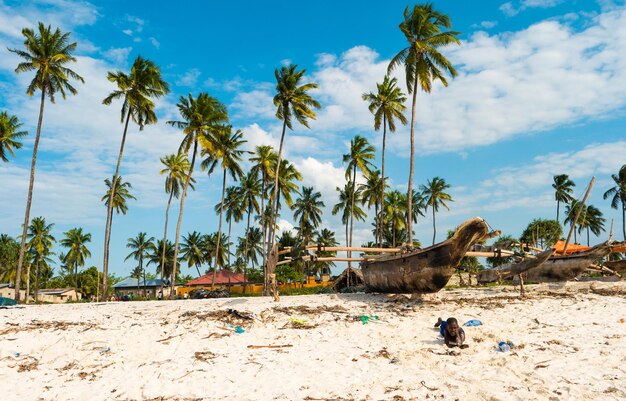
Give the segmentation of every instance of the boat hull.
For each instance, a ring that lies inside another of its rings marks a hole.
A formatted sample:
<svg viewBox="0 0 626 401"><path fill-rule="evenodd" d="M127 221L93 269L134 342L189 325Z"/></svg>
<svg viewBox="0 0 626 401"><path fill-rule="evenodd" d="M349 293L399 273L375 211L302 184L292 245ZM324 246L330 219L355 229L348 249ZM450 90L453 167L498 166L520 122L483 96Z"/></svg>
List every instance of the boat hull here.
<svg viewBox="0 0 626 401"><path fill-rule="evenodd" d="M391 293L435 293L445 286L470 247L488 234L488 225L480 218L474 218L461 225L450 239L427 248L394 255L386 255L361 262L361 266L366 289L367 292Z"/></svg>
<svg viewBox="0 0 626 401"><path fill-rule="evenodd" d="M535 258L531 259L530 258L526 259L507 267L484 270L479 273L477 280L479 284L483 284L495 282L502 280L510 280L513 275L521 274L539 267L545 263L554 253L555 249L550 249L538 254Z"/></svg>

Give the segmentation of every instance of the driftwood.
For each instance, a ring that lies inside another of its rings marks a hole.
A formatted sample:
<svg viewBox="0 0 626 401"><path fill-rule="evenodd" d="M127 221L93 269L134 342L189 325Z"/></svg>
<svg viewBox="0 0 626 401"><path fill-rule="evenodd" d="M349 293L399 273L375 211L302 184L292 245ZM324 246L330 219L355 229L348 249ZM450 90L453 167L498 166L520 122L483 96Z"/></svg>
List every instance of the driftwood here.
<svg viewBox="0 0 626 401"><path fill-rule="evenodd" d="M366 288L370 292L393 293L435 293L445 286L466 253L472 245L488 235L488 226L483 219L478 217L469 220L461 225L450 239L427 248L394 255L386 255L362 261L361 265Z"/></svg>
<svg viewBox="0 0 626 401"><path fill-rule="evenodd" d="M604 266L618 273L622 274L626 273L626 259L623 260L607 261L603 263Z"/></svg>
<svg viewBox="0 0 626 401"><path fill-rule="evenodd" d="M477 277L479 284L482 284L494 282L509 278L513 276L523 273L539 266L546 262L554 253L555 249L549 249L537 255L533 258L528 258L514 264L499 268L480 271Z"/></svg>

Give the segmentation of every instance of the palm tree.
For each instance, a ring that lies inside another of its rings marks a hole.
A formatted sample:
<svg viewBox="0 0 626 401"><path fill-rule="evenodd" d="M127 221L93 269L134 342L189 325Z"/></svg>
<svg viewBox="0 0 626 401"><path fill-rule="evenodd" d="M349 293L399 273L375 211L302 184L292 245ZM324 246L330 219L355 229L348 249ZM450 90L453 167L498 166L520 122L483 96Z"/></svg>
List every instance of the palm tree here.
<svg viewBox="0 0 626 401"><path fill-rule="evenodd" d="M298 221L298 223L301 232L305 232L305 227L309 225L312 229L316 229L321 223L322 208L326 206L321 199L321 192L315 192L313 187L303 187L301 197L297 199L291 208L294 212L294 220ZM312 238L303 235L304 246L308 244Z"/></svg>
<svg viewBox="0 0 626 401"><path fill-rule="evenodd" d="M249 159L253 164L251 171L261 176L262 185L261 194L261 209L262 213L266 213L265 200L267 194L266 191L270 183L270 180L274 173L273 169L277 161L277 155L273 149L273 147L268 145L262 145L255 148L254 156ZM270 219L265 219L259 218L263 235L263 241L262 246L266 247L266 232L267 224L264 223ZM264 279L266 279L265 252L263 252L262 255ZM264 292L267 287L267 283L264 284Z"/></svg>
<svg viewBox="0 0 626 401"><path fill-rule="evenodd" d="M257 199L261 194L261 190L262 186L261 182L258 178L256 173L251 171L241 180L238 194L239 194L242 207L247 211L247 220L244 251L243 253L244 257L244 294L246 289L247 274L247 270L249 259L248 244L250 228L250 223L252 212L260 213L260 206Z"/></svg>
<svg viewBox="0 0 626 401"><path fill-rule="evenodd" d="M433 237L433 244L435 243L436 233L436 228L435 213L439 210L439 206L442 206L449 210L449 208L446 203L447 201L451 202L453 201L450 195L445 192L451 186L446 183L444 179L435 176L432 180L428 180L426 186L420 184L420 189L425 200L426 210L430 205L433 215L433 228L434 232ZM412 238L412 233L408 233Z"/></svg>
<svg viewBox="0 0 626 401"><path fill-rule="evenodd" d="M44 217L35 217L32 221L28 228L27 237L28 242L27 247L32 254L34 263L36 268L35 293L35 301L38 301L39 278L41 265L47 263L48 255L55 254L49 250L54 247L55 239L53 235L51 234L54 224L47 224ZM28 300L28 292L26 295Z"/></svg>
<svg viewBox="0 0 626 401"><path fill-rule="evenodd" d="M193 146L191 162L188 174L184 184L181 199L175 239L173 263L177 265L180 230L182 219L186 194L191 180L196 157L197 153L199 137L206 132L212 132L216 130L219 125L228 122L228 115L225 106L216 99L210 96L206 93L200 93L195 100L190 93L187 98L180 96L180 102L177 106L184 121L167 121L168 124L182 129L185 136L179 148L179 153L188 154L189 150ZM174 296L175 275L178 271L175 265L172 271L170 294L170 298Z"/></svg>
<svg viewBox="0 0 626 401"><path fill-rule="evenodd" d="M4 162L8 162L7 153L9 153L13 156L15 156L14 150L20 149L22 145L20 138L29 134L25 131L19 131L19 129L22 125L16 116L10 115L6 112L0 112L0 159Z"/></svg>
<svg viewBox="0 0 626 401"><path fill-rule="evenodd" d="M403 113L407 108L403 105L407 98L397 86L397 78L390 78L386 75L382 83L377 83L377 93L370 92L362 95L363 100L367 102L369 110L374 116L374 128L377 132L380 128L382 119L383 131L383 135L381 165L381 181L385 182L385 155L387 126L390 132L395 132L396 128L395 121L396 117L403 125L407 125L407 120ZM384 186L381 186L379 194L379 203L375 203L378 210L378 205L382 205L384 201ZM382 224L376 237L379 237L382 245ZM381 221L385 218L382 216Z"/></svg>
<svg viewBox="0 0 626 401"><path fill-rule="evenodd" d="M276 219L279 215L279 211L281 207L281 196L288 208L290 208L293 204L293 199L292 195L295 194L299 195L299 188L296 182L302 180L303 178L300 172L296 169L295 165L291 163L288 160L284 159L282 160L278 179L278 195L277 199L272 199L275 207L272 213L274 217L273 221L275 225ZM272 183L271 192L274 193L274 183Z"/></svg>
<svg viewBox="0 0 626 401"><path fill-rule="evenodd" d="M406 208L407 204L405 195L396 190L390 192L385 194L385 203L384 207L385 211L385 218L382 222L383 226L391 226L392 236L392 247L396 246L397 233L405 229L407 220L406 217Z"/></svg>
<svg viewBox="0 0 626 401"><path fill-rule="evenodd" d="M278 197L280 170L283 166L281 161L286 128L293 129L292 118L294 118L301 124L308 128L308 119L315 119L316 114L311 108L320 108L319 102L311 97L308 92L318 87L317 83L308 83L300 85L302 79L306 71L305 69L298 71L297 65L293 65L284 66L279 70L275 70L275 77L277 82L276 89L276 94L273 99L274 104L277 108L276 116L279 120L283 121L283 125L279 149L274 174L274 181L273 196L270 202L279 202ZM267 251L268 255L274 245L275 235L275 229L272 229ZM276 215L273 215L272 221L270 227L274 228L276 220ZM274 211L274 206L269 209Z"/></svg>
<svg viewBox="0 0 626 401"><path fill-rule="evenodd" d="M616 185L605 192L602 199L607 199L612 196L611 204L612 209L618 209L618 206L621 202L621 206L623 225L623 232L625 242L626 240L626 163L620 169L617 175L613 173L611 176Z"/></svg>
<svg viewBox="0 0 626 401"><path fill-rule="evenodd" d="M426 205L426 199L424 194L420 192L413 190L412 203L412 222L417 223L419 216L425 217ZM408 202L406 194L402 194L402 198L403 206L405 213L405 219L408 220ZM419 240L414 239L413 244L419 243Z"/></svg>
<svg viewBox="0 0 626 401"><path fill-rule="evenodd" d="M157 240L156 246L152 249L152 253L148 254L148 261L147 265L153 264L157 266L156 272L158 273L160 270L160 265L164 259L165 262L163 276L164 277L171 277L174 265L173 261L174 253L174 244L170 241Z"/></svg>
<svg viewBox="0 0 626 401"><path fill-rule="evenodd" d="M594 233L594 235L599 236L601 232L605 231L604 226L606 219L604 218L602 213L599 209L592 205L588 205L585 209L581 214L580 220L578 225L579 227L579 233L582 233L582 229L586 229L587 237L587 246L590 246L590 232Z"/></svg>
<svg viewBox="0 0 626 401"><path fill-rule="evenodd" d="M203 148L203 155L209 156L202 163L203 170L208 169L210 175L218 164L222 167L223 172L222 189L219 224L216 247L216 254L219 254L220 243L222 236L222 227L224 204L224 200L226 188L227 172L235 182L243 177L243 171L240 164L242 160L242 155L245 151L241 149L246 140L243 140L243 132L239 130L232 132L232 126L227 125L216 130L210 135L204 135L200 138ZM214 283L216 275L216 269L213 273L212 288Z"/></svg>
<svg viewBox="0 0 626 401"><path fill-rule="evenodd" d="M375 224L374 235L377 246L382 246L382 230L383 226L381 223L383 220L383 213L378 211L382 209L383 199L379 196L384 193L383 180L381 177L381 172L378 170L373 170L366 178L366 183L358 185L362 195L361 199L362 205L367 205L369 210L373 205L375 209L375 213L374 226Z"/></svg>
<svg viewBox="0 0 626 401"><path fill-rule="evenodd" d="M65 237L60 242L61 246L68 248L67 254L65 256L65 261L69 267L73 266L74 268L75 288L78 289L78 268L84 266L86 258L91 257L91 254L86 245L91 242L91 233L83 233L82 228L74 228L64 233Z"/></svg>
<svg viewBox="0 0 626 401"><path fill-rule="evenodd" d="M55 103L55 94L60 93L62 97L66 99L66 91L75 96L77 92L70 82L70 78L84 83L84 79L66 66L76 60L72 55L76 47L76 43L69 43L70 33L62 33L58 28L53 32L51 26L46 27L43 23L39 22L37 32L29 28L23 28L22 33L25 38L24 45L27 50L7 49L25 60L19 63L15 70L16 73L35 71L35 77L30 83L26 91L28 96L33 96L37 90L41 90L41 98L36 137L34 143L27 200L17 268L15 288L15 299L19 300L20 279L26 246L26 238L33 192L37 154L41 131L46 95L51 103Z"/></svg>
<svg viewBox="0 0 626 401"><path fill-rule="evenodd" d="M165 191L169 196L165 216L165 225L162 246L167 246L167 234L169 218L169 210L171 203L173 197L179 198L180 194L180 189L184 182L186 181L190 166L187 156L179 153L180 154L172 154L160 159L161 163L166 167L160 171L160 175L167 174L165 182ZM162 259L160 263L160 294L163 295L165 267L165 250L161 250ZM195 179L191 178L189 186L193 191L194 187Z"/></svg>
<svg viewBox="0 0 626 401"><path fill-rule="evenodd" d="M132 278L136 278L137 280L137 286L138 294L139 296L140 288L140 278L141 280L143 270L142 267L138 266L136 266L131 272L130 277ZM145 295L145 288L144 290L144 297Z"/></svg>
<svg viewBox="0 0 626 401"><path fill-rule="evenodd" d="M335 233L327 228L323 228L318 234L316 239L316 243L326 247L334 247L339 245L338 241L335 238ZM313 265L314 271L318 272L322 274L326 273L330 274L330 268L335 265L334 262L328 261L322 261L320 262L316 261ZM316 256L323 257L328 257L335 256L337 252L318 252Z"/></svg>
<svg viewBox="0 0 626 401"><path fill-rule="evenodd" d="M157 118L153 99L159 98L169 93L169 85L162 79L160 69L151 61L138 56L135 60L129 75L121 71L108 72L107 79L116 85L117 89L110 93L103 101L103 105L111 105L114 100L123 100L120 121L124 126L122 138L115 172L113 176L112 185L113 190L110 195L112 197L118 184L119 174L129 123L131 119L138 125L140 132L147 125L157 123ZM107 211L107 220L105 228L105 238L103 268L103 285L102 289L104 302L106 295L108 271L109 249L112 221L112 213L110 205ZM109 205L113 204L110 198Z"/></svg>
<svg viewBox="0 0 626 401"><path fill-rule="evenodd" d="M343 154L343 162L347 164L345 176L347 180L352 180L351 188L353 191L357 191L356 182L356 177L357 169L361 171L366 177L370 175L371 160L375 159L375 148L364 138L357 135L351 141L349 154ZM352 194L351 199L352 203L350 206L350 233L348 246L352 247L352 240L354 217L354 209L355 195ZM348 251L348 257L351 258L351 251ZM351 267L351 262L348 262L348 266Z"/></svg>
<svg viewBox="0 0 626 401"><path fill-rule="evenodd" d="M228 238L231 242L232 223L234 219L235 222L240 222L243 218L244 209L240 195L240 188L236 186L230 186L226 188L224 200L224 207L225 217L228 224ZM221 201L214 206L215 214L219 214L222 207ZM228 265L230 266L231 263L230 258L230 249L228 249Z"/></svg>
<svg viewBox="0 0 626 401"><path fill-rule="evenodd" d="M560 203L562 202L566 204L570 203L574 198L572 195L573 191L573 187L575 187L575 183L569 179L569 176L565 174L559 175L554 175L553 180L555 181L552 185L555 191L555 199L557 202L557 221L559 221L559 211Z"/></svg>
<svg viewBox="0 0 626 401"><path fill-rule="evenodd" d="M583 206L581 202L574 199L566 206L565 211L566 217L564 220L564 224L569 224L571 228L574 225L575 219L579 209ZM579 217L579 221L576 223L577 227L580 223L580 220L585 217L582 215L585 210L581 210ZM577 231L578 230L574 229L574 243L578 243L577 238Z"/></svg>
<svg viewBox="0 0 626 401"><path fill-rule="evenodd" d="M104 181L107 188L106 194L100 199L105 203L109 216L107 220L112 224L113 212L114 210L117 214L121 213L125 215L128 209L127 201L131 199L136 199L130 192L132 185L128 182L123 182L122 176L118 176L118 184L113 192L112 187L112 182L115 180L105 179ZM108 286L101 289L103 292L101 300L106 301L108 292ZM107 281L107 274L103 273L103 281ZM110 242L110 234L108 239Z"/></svg>
<svg viewBox="0 0 626 401"><path fill-rule="evenodd" d="M336 187L336 191L339 192L339 202L332 207L331 214L336 215L342 211L341 222L346 225L346 243L349 243L349 227L350 219L353 215L357 220L362 221L366 218L366 213L357 205L361 198L361 189L353 190L352 183L353 182L347 181L343 189Z"/></svg>
<svg viewBox="0 0 626 401"><path fill-rule="evenodd" d="M446 72L454 78L457 74L455 69L439 50L451 44L460 44L458 38L459 32L451 31L444 31L443 28L450 29L451 22L448 16L433 9L431 2L424 4L416 4L411 11L408 6L404 12L404 18L399 27L407 40L409 45L392 58L388 67L389 76L395 67L404 65L407 89L409 94L412 94L412 102L410 132L410 167L407 193L408 201L408 216L412 216L412 187L414 171L416 97L419 85L423 91L427 93L431 92L433 81L439 80L445 87L449 84L445 76ZM412 243L412 222L410 217L407 221L407 231L410 238L408 242Z"/></svg>
<svg viewBox="0 0 626 401"><path fill-rule="evenodd" d="M183 236L180 250L181 254L182 261L186 261L189 268L193 266L197 269L198 277L202 276L201 275L199 268L202 264L204 260L204 255L202 249L202 236L199 232L195 231L188 234L187 237Z"/></svg>
<svg viewBox="0 0 626 401"><path fill-rule="evenodd" d="M205 234L202 239L202 248L204 256L204 260L209 266L209 270L212 268L217 271L218 267L223 267L228 257L228 250L231 244L230 241L225 234L221 234L219 241L222 245L219 249L219 252L215 252L218 250L217 243L218 243L217 232L209 234ZM216 265L211 265L214 259ZM214 284L215 277L214 276L213 282Z"/></svg>
<svg viewBox="0 0 626 401"><path fill-rule="evenodd" d="M17 270L17 259L19 255L19 250L20 244L13 238L6 234L0 234L0 282L15 282L15 277Z"/></svg>
<svg viewBox="0 0 626 401"><path fill-rule="evenodd" d="M145 232L141 232L134 238L128 238L128 241L126 247L133 250L126 256L125 261L131 258L139 262L138 267L143 274L144 286L144 297L147 297L146 280L145 268L144 267L143 262L145 258L148 258L148 255L153 252L155 238L153 237L147 238L147 234Z"/></svg>

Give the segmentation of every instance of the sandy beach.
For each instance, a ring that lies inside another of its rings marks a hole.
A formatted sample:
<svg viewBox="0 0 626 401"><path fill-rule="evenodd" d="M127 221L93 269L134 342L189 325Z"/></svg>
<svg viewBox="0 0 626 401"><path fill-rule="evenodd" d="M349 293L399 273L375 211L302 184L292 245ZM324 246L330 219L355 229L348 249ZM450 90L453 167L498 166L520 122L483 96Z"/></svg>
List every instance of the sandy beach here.
<svg viewBox="0 0 626 401"><path fill-rule="evenodd" d="M439 399L452 400L623 400L626 395L626 283L582 283L530 286L528 296L521 300L514 287L496 287L442 291L413 301L402 299L391 301L384 295L350 294L283 297L278 304L267 298L239 298L200 300L27 306L19 309L0 309L0 380L3 384L3 400L409 400ZM483 325L465 328L469 348L450 355L433 324L438 316L480 320ZM508 352L497 351L498 341L511 341L514 347Z"/></svg>

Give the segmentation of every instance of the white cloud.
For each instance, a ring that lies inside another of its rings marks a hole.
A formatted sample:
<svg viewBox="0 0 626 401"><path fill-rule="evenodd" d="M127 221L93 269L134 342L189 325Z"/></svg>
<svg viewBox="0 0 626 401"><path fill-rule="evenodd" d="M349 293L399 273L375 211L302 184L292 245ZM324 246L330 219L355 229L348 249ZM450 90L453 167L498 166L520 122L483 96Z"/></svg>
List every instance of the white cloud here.
<svg viewBox="0 0 626 401"><path fill-rule="evenodd" d="M192 68L194 69L189 70L184 74L176 81L176 85L190 87L195 87L201 74L200 70L196 68Z"/></svg>
<svg viewBox="0 0 626 401"><path fill-rule="evenodd" d="M562 3L564 0L521 0L517 1L510 1L505 3L500 6L500 10L507 16L514 16L528 8L549 8L554 7Z"/></svg>
<svg viewBox="0 0 626 401"><path fill-rule="evenodd" d="M129 36L132 36L133 35L133 31L130 29L126 29L122 30L123 33Z"/></svg>
<svg viewBox="0 0 626 401"><path fill-rule="evenodd" d="M149 38L149 39L151 43L156 49L160 49L160 43L156 38L152 37Z"/></svg>
<svg viewBox="0 0 626 401"><path fill-rule="evenodd" d="M482 21L481 23L472 25L473 28L479 28L490 29L498 25L498 22L496 21Z"/></svg>
<svg viewBox="0 0 626 401"><path fill-rule="evenodd" d="M292 60L287 58L288 59L284 59L280 61L281 65L286 66L291 65L293 63Z"/></svg>
<svg viewBox="0 0 626 401"><path fill-rule="evenodd" d="M125 48L112 48L106 51L102 52L105 57L110 60L116 65L122 65L126 62L129 55L133 47L127 47Z"/></svg>
<svg viewBox="0 0 626 401"><path fill-rule="evenodd" d="M273 97L267 90L254 90L247 92L238 92L231 104L231 108L235 113L235 118L240 118L244 119L249 118L259 118L270 119L274 117L276 111L273 105Z"/></svg>

